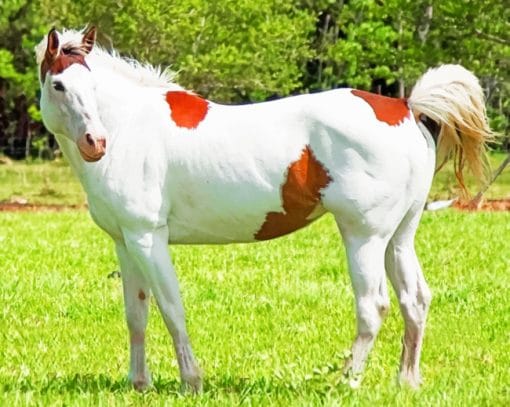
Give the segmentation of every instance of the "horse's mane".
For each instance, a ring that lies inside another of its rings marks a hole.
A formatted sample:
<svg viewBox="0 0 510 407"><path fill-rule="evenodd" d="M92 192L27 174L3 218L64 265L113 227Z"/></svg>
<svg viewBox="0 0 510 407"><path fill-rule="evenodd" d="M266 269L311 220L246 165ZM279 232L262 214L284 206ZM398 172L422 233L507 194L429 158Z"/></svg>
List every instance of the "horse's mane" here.
<svg viewBox="0 0 510 407"><path fill-rule="evenodd" d="M88 54L82 44L83 31L69 30L64 29L62 33L58 33L61 52L86 56L98 64L108 67L117 73L134 82L142 86L159 87L178 89L183 89L172 81L176 74L168 68L164 69L160 67L145 63L141 63L135 59L123 57L115 50L107 51L96 43L90 54ZM36 60L39 67L42 63L47 45L47 39L46 36L35 48Z"/></svg>

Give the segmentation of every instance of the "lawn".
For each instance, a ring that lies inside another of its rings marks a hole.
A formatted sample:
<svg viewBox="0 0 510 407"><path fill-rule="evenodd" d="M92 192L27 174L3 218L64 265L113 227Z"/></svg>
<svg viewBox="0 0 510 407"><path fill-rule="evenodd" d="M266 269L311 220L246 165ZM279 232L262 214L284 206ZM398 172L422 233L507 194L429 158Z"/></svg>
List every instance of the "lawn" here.
<svg viewBox="0 0 510 407"><path fill-rule="evenodd" d="M28 163L24 162L14 162L9 165L0 165L0 201L16 201L22 199L34 204L44 204L83 205L86 201L85 196L76 178L64 160L59 160L51 162L36 161ZM430 194L430 200L445 199L452 197L457 194L455 177L453 173L451 162L447 164L436 176ZM489 189L485 195L488 198L505 198L510 197L510 166L508 166L493 185ZM491 165L494 171L505 158L506 154L493 152L490 156ZM474 195L480 189L468 175L467 183Z"/></svg>
<svg viewBox="0 0 510 407"><path fill-rule="evenodd" d="M18 213L0 213L0 262L2 273L0 284L0 406L8 405L123 405L279 405L286 406L335 405L507 405L510 398L510 296L510 213L463 213L447 210L425 214L417 239L418 252L434 295L429 316L422 361L423 387L417 392L397 386L395 378L398 368L402 323L394 295L391 309L370 358L362 388L356 391L336 382L343 353L349 349L354 331L353 297L346 270L345 255L331 217L326 216L308 228L282 239L250 245L208 246L179 246L171 249L180 279L191 339L205 375L205 393L196 397L179 395L178 371L169 338L153 303L148 331L148 359L154 378L153 389L141 395L129 389L124 379L128 364L127 334L124 322L120 279L107 276L117 268L110 239L94 225L85 211Z"/></svg>
<svg viewBox="0 0 510 407"><path fill-rule="evenodd" d="M148 356L155 386L143 395L132 391L125 381L128 363L128 342L124 319L120 279L107 277L117 268L111 240L95 226L84 209L64 212L0 213L0 305L0 405L218 405L440 405L507 405L510 399L510 296L510 213L462 213L451 210L425 214L417 238L417 248L434 296L429 317L422 360L423 388L416 392L396 384L403 326L394 295L391 309L369 361L362 388L356 391L338 383L341 360L350 347L355 328L352 294L346 268L345 254L331 217L326 216L306 229L285 238L251 245L207 246L179 246L171 249L180 279L193 347L205 372L205 391L200 397L183 397L179 392L178 373L170 339L153 303L148 332ZM84 205L84 194L65 161L0 164L0 201L26 200L36 204ZM438 199L454 195L454 178L449 167L437 175L429 198ZM510 197L510 171L508 167L488 192L488 198ZM494 169L505 157L501 153L490 155Z"/></svg>

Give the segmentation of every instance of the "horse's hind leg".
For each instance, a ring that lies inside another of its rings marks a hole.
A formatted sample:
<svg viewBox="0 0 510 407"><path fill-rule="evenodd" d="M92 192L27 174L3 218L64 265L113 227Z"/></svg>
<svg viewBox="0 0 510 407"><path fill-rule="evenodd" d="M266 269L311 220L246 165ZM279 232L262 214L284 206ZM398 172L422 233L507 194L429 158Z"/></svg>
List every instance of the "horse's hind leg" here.
<svg viewBox="0 0 510 407"><path fill-rule="evenodd" d="M400 381L406 383L414 387L418 387L421 381L419 368L419 364L426 319L431 299L431 294L422 272L414 247L414 237L422 211L421 206L410 211L404 219L390 241L386 250L385 258L387 273L394 288L399 301L400 307L405 323L405 330L400 369Z"/></svg>
<svg viewBox="0 0 510 407"><path fill-rule="evenodd" d="M355 295L357 323L357 333L352 348L352 353L345 366L345 374L350 377L350 385L356 388L360 383L360 376L364 368L365 362L372 347L388 309L389 305L384 264L384 254L388 240L375 235L360 237L347 232L340 227L346 248L350 275L353 288Z"/></svg>

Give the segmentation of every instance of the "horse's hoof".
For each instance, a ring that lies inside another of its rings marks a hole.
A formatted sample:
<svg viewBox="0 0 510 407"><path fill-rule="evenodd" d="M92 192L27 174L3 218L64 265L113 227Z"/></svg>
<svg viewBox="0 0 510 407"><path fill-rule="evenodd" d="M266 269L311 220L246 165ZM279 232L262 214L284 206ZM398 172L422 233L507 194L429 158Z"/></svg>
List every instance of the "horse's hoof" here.
<svg viewBox="0 0 510 407"><path fill-rule="evenodd" d="M408 387L414 390L419 390L421 383L422 385L422 381L419 375L418 376L411 374L407 374L401 373L399 376L399 382L400 386L404 387Z"/></svg>
<svg viewBox="0 0 510 407"><path fill-rule="evenodd" d="M357 377L351 377L348 382L350 388L355 390L360 388L361 384L361 377L359 376L355 376Z"/></svg>
<svg viewBox="0 0 510 407"><path fill-rule="evenodd" d="M198 375L193 377L182 378L181 391L184 394L198 394L202 392L203 390L202 375Z"/></svg>
<svg viewBox="0 0 510 407"><path fill-rule="evenodd" d="M130 374L128 378L134 389L135 390L139 392L142 392L148 389L151 385L151 378L149 374L145 375L141 375L134 377L133 378Z"/></svg>

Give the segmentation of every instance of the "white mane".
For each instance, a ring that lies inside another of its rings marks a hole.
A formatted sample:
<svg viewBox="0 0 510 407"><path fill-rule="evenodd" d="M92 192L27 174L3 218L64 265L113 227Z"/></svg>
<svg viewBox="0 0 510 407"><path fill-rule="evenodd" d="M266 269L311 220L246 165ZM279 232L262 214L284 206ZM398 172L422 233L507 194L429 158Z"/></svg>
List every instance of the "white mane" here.
<svg viewBox="0 0 510 407"><path fill-rule="evenodd" d="M173 89L183 89L172 81L176 74L169 69L161 69L161 67L141 63L133 59L122 57L114 50L110 52L95 44L91 53L86 57L92 59L96 63L105 66L142 86L162 87ZM64 29L63 33L58 32L60 49L70 49L81 50L82 44L83 31L71 30ZM47 45L47 39L46 36L35 48L36 60L39 67L42 63Z"/></svg>

